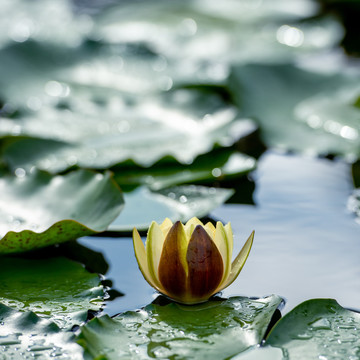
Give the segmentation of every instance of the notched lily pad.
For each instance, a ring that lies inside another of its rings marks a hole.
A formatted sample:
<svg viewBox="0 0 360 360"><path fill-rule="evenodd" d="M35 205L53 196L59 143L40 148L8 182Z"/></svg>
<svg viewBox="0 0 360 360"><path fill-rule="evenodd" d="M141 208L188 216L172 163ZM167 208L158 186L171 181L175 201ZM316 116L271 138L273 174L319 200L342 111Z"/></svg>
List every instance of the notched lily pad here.
<svg viewBox="0 0 360 360"><path fill-rule="evenodd" d="M73 340L74 334L62 332L56 324L46 319L42 319L32 312L20 312L10 308L0 303L0 337L1 359L7 359L18 360L38 358L46 360L57 358L62 359L83 360L82 349Z"/></svg>
<svg viewBox="0 0 360 360"><path fill-rule="evenodd" d="M123 358L149 359L154 358L161 358L168 359L176 356L177 359L226 359L261 341L274 312L282 301L280 297L273 295L268 297L256 300L243 297L235 297L224 300L215 298L201 305L187 306L172 303L162 306L155 304L151 304L138 311L129 311L112 318L104 316L92 320L82 328L78 339L89 358L94 359L100 356L109 360Z"/></svg>
<svg viewBox="0 0 360 360"><path fill-rule="evenodd" d="M360 339L359 335L360 321L360 313L347 310L340 306L335 300L329 299L311 299L299 305L280 320L271 331L266 341L265 345L279 348L292 359L357 359L360 355Z"/></svg>
<svg viewBox="0 0 360 360"><path fill-rule="evenodd" d="M16 177L6 176L0 179L0 191L2 195L0 199L0 237L0 254L22 252L75 239L81 236L88 235L106 230L109 224L119 215L124 203L121 191L111 177L110 173L100 174L85 170L81 170L62 176L52 176L43 172L35 172L27 175L25 169L19 168L15 171Z"/></svg>
<svg viewBox="0 0 360 360"><path fill-rule="evenodd" d="M55 323L61 328L69 329L74 325L79 325L87 319L88 310L99 311L104 301L104 290L98 275L90 273L80 264L63 257L59 257L44 259L29 259L5 257L1 259L0 276L0 302L12 308L23 311L32 311L41 317L47 318Z"/></svg>

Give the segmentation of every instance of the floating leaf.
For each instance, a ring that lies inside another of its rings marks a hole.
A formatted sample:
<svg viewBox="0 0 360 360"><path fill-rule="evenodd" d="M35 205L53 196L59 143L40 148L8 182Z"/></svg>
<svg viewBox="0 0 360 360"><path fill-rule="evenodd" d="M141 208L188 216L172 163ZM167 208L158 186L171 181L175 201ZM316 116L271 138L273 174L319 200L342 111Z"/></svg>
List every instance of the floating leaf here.
<svg viewBox="0 0 360 360"><path fill-rule="evenodd" d="M109 231L131 231L135 227L139 230L147 230L152 221L156 221L160 223L167 217L174 221L180 221L185 222L194 216L200 218L209 214L212 210L221 205L233 195L234 191L230 189L226 189L191 185L172 187L156 191L152 191L145 187L140 187L129 193L124 194L126 205L125 209L121 214L109 227Z"/></svg>
<svg viewBox="0 0 360 360"><path fill-rule="evenodd" d="M260 125L262 133L266 143L269 147L275 147L314 154L355 154L360 155L359 142L341 135L341 130L335 134L330 131L326 132L313 126L313 128L299 121L299 109L309 103L309 99L324 99L328 96L334 96L334 88L339 89L345 86L351 86L359 82L359 77L355 76L350 77L343 74L327 75L301 69L292 65L260 65L253 64L234 68L229 81L235 99L241 109L244 116L254 117ZM339 120L341 114L345 115L344 109L339 109L337 117L341 124L341 128L346 125L347 118ZM343 134L347 133L345 128Z"/></svg>
<svg viewBox="0 0 360 360"><path fill-rule="evenodd" d="M30 259L3 257L1 261L0 274L0 302L17 310L26 311L32 311L41 317L48 318L62 328L70 329L73 325L83 323L87 318L88 310L99 311L103 303L104 291L98 275L89 273L82 265L62 257L57 257L45 259Z"/></svg>
<svg viewBox="0 0 360 360"><path fill-rule="evenodd" d="M68 109L53 108L50 112L45 110L37 116L15 119L5 119L0 126L0 132L11 135L16 129L17 135L36 136L36 138L12 138L4 150L4 160L14 169L20 167L28 170L33 166L54 173L61 172L74 166L96 169L106 169L114 165L132 161L141 166L148 167L165 158L171 163L191 164L197 156L208 152L217 146L231 146L240 139L255 130L254 124L251 120L238 119L236 108L228 106L217 94L210 94L197 89L179 89L161 96L144 98L132 105L125 105L120 97L103 98L100 104L88 99L72 97Z"/></svg>
<svg viewBox="0 0 360 360"><path fill-rule="evenodd" d="M223 79L228 74L226 64L230 61L239 62L274 61L290 59L301 53L315 52L334 45L342 38L341 26L333 19L321 19L298 22L304 15L315 14L317 5L308 1L287 6L281 1L251 4L245 1L224 1L220 4L212 0L202 0L196 2L188 1L176 2L154 1L150 3L145 1L128 3L110 7L97 16L93 32L99 37L112 44L127 43L146 43L150 48L155 49L169 59L180 59L185 67L191 68L194 75L205 65L207 76L205 82L209 78ZM216 66L208 67L207 62L213 62L216 58ZM283 25L286 20L288 31ZM266 32L263 28L266 23Z"/></svg>
<svg viewBox="0 0 360 360"><path fill-rule="evenodd" d="M360 355L360 339L359 335L360 319L360 313L347 310L340 306L335 300L329 299L313 299L300 304L277 323L270 333L266 341L266 345L281 348L284 354L286 352L291 359L333 359L337 358L346 359L357 359Z"/></svg>
<svg viewBox="0 0 360 360"><path fill-rule="evenodd" d="M73 13L70 1L64 0L38 0L33 2L29 2L22 0L3 0L0 5L0 48L12 42L22 43L30 39L42 42L54 44L54 43L71 47L78 45L83 38L85 33L90 27L89 18L76 16ZM68 31L63 31L65 26Z"/></svg>
<svg viewBox="0 0 360 360"><path fill-rule="evenodd" d="M10 308L0 303L0 335L1 359L7 359L18 360L38 358L43 360L57 358L61 359L70 358L73 360L83 360L81 347L76 344L73 340L74 336L72 333L66 333L61 331L56 324L46 319L42 319L32 312L20 312Z"/></svg>
<svg viewBox="0 0 360 360"><path fill-rule="evenodd" d="M37 172L27 175L25 169L19 168L15 171L16 177L7 176L0 178L0 191L2 195L0 199L0 233L3 237L0 241L0 254L26 251L66 241L73 240L81 236L87 235L106 230L108 226L119 214L123 206L122 194L109 173L99 174L89 171L81 170L62 176L52 176L43 172Z"/></svg>
<svg viewBox="0 0 360 360"><path fill-rule="evenodd" d="M261 341L266 331L272 316L282 300L279 296L272 296L257 300L241 297L235 297L225 300L217 299L211 300L201 305L189 306L172 303L163 306L152 304L139 311L130 311L119 315L112 319L106 316L94 319L81 328L79 342L85 349L90 358L94 359L98 356L102 356L107 360L131 357L139 359L162 358L193 359L226 359Z"/></svg>
<svg viewBox="0 0 360 360"><path fill-rule="evenodd" d="M133 188L140 185L145 185L154 190L159 190L174 185L194 183L211 184L228 180L245 174L255 169L256 163L255 159L244 154L225 149L219 149L219 151L213 151L198 157L191 165L170 164L168 163L155 165L149 168L121 165L110 168L114 173L114 178L124 191L128 188Z"/></svg>
<svg viewBox="0 0 360 360"><path fill-rule="evenodd" d="M339 88L336 92L325 95L323 94L316 95L301 102L294 109L296 119L305 123L310 127L318 132L322 131L332 135L349 144L349 150L345 155L351 160L360 156L360 109L355 106L357 97L360 91L359 85L354 87Z"/></svg>

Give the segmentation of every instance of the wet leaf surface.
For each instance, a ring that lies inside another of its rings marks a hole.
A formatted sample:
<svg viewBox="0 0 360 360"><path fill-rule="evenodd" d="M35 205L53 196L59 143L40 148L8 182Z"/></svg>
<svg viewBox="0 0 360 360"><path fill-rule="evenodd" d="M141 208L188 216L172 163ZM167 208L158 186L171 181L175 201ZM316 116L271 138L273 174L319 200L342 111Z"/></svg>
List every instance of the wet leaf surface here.
<svg viewBox="0 0 360 360"><path fill-rule="evenodd" d="M58 173L75 166L96 169L106 169L117 164L124 163L129 166L131 162L144 167L148 167L164 159L173 164L190 164L200 155L222 146L228 147L255 130L254 122L238 118L236 109L228 105L216 94L206 93L196 89L178 89L162 95L133 99L131 104L126 104L126 100L119 95L101 96L101 101L94 99L94 90L90 86L84 94L71 90L72 95L65 109L51 107L27 117L1 120L0 132L8 137L15 132L19 137L13 138L4 146L3 155L4 159L12 169L23 168L27 170L34 166L52 173Z"/></svg>
<svg viewBox="0 0 360 360"><path fill-rule="evenodd" d="M275 326L266 340L266 344L283 349L290 359L317 358L357 358L360 354L360 341L359 336L360 314L343 308L334 300L330 299L314 299L303 303L298 306L289 313Z"/></svg>
<svg viewBox="0 0 360 360"><path fill-rule="evenodd" d="M188 306L171 303L165 305L151 304L141 310L123 313L113 318L106 316L94 319L82 328L79 338L79 342L84 348L89 357L95 359L98 355L110 360L122 357L132 357L137 359L168 358L175 356L179 359L226 359L235 354L245 350L249 347L260 342L264 335L273 314L282 301L280 297L273 295L269 297L255 300L243 297L236 297L224 300L215 299L199 305Z"/></svg>
<svg viewBox="0 0 360 360"><path fill-rule="evenodd" d="M33 259L6 257L2 257L0 271L0 302L14 309L24 311L32 311L42 318L46 318L57 324L61 328L70 329L75 325L79 325L87 319L88 310L99 311L104 301L104 290L98 275L90 273L80 264L63 257L53 257L42 259Z"/></svg>
<svg viewBox="0 0 360 360"><path fill-rule="evenodd" d="M302 303L295 308L280 320L271 331L265 342L264 347L251 349L245 353L233 358L239 360L265 359L274 360L284 360L291 359L295 360L308 359L358 359L360 354L360 341L359 337L360 313L345 309L338 304L335 300L329 299L313 299Z"/></svg>
<svg viewBox="0 0 360 360"><path fill-rule="evenodd" d="M234 99L242 111L242 115L252 117L258 121L266 144L271 147L314 155L325 155L329 154L358 157L360 152L359 143L359 126L358 121L359 111L350 103L359 81L359 74L351 74L347 75L340 72L333 74L324 74L311 70L305 70L291 64L271 65L250 64L248 65L234 67L229 79L229 85L234 94Z"/></svg>
<svg viewBox="0 0 360 360"><path fill-rule="evenodd" d="M79 360L83 359L81 348L74 342L74 335L71 333L66 333L61 331L56 324L46 319L42 319L32 312L20 312L10 308L0 303L0 337L1 359L26 360L37 358L42 359L68 359Z"/></svg>
<svg viewBox="0 0 360 360"><path fill-rule="evenodd" d="M16 176L5 176L0 179L0 190L2 195L0 199L0 210L1 216L0 233L3 237L0 241L0 254L26 251L41 247L76 239L81 236L87 235L106 230L111 221L118 216L123 207L123 199L121 191L112 179L110 173L100 174L85 170L81 170L62 176L52 176L44 172L37 172L27 175L25 169L19 168L15 171Z"/></svg>

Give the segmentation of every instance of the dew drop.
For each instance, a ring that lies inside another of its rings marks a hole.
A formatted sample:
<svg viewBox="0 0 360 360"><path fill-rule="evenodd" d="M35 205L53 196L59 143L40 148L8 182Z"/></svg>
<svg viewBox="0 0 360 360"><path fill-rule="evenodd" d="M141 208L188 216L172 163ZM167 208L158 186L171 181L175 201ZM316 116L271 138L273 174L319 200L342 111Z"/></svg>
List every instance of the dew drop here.
<svg viewBox="0 0 360 360"><path fill-rule="evenodd" d="M220 168L214 168L212 171L212 175L215 177L220 177L222 174L222 172Z"/></svg>
<svg viewBox="0 0 360 360"><path fill-rule="evenodd" d="M17 168L15 171L15 173L16 177L21 178L25 177L26 173L25 169L21 168Z"/></svg>
<svg viewBox="0 0 360 360"><path fill-rule="evenodd" d="M181 195L179 199L180 203L187 203L188 200L186 196L185 195Z"/></svg>

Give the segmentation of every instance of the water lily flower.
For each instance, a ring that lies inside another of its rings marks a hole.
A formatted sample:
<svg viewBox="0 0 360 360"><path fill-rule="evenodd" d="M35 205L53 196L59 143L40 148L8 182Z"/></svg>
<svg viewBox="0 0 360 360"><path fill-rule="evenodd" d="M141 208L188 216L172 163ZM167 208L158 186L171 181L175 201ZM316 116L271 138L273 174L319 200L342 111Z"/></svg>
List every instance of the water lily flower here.
<svg viewBox="0 0 360 360"><path fill-rule="evenodd" d="M133 231L133 239L135 254L139 267L146 281L160 293L180 303L189 304L204 302L214 294L222 290L228 286L236 279L244 265L249 254L253 241L254 231L250 236L237 256L231 264L233 248L233 235L230 223L224 226L221 222L217 222L216 227L209 221L205 226L198 218L192 218L184 226L180 221L173 223L167 217L162 224L152 223L148 231L145 247L136 227Z"/></svg>

